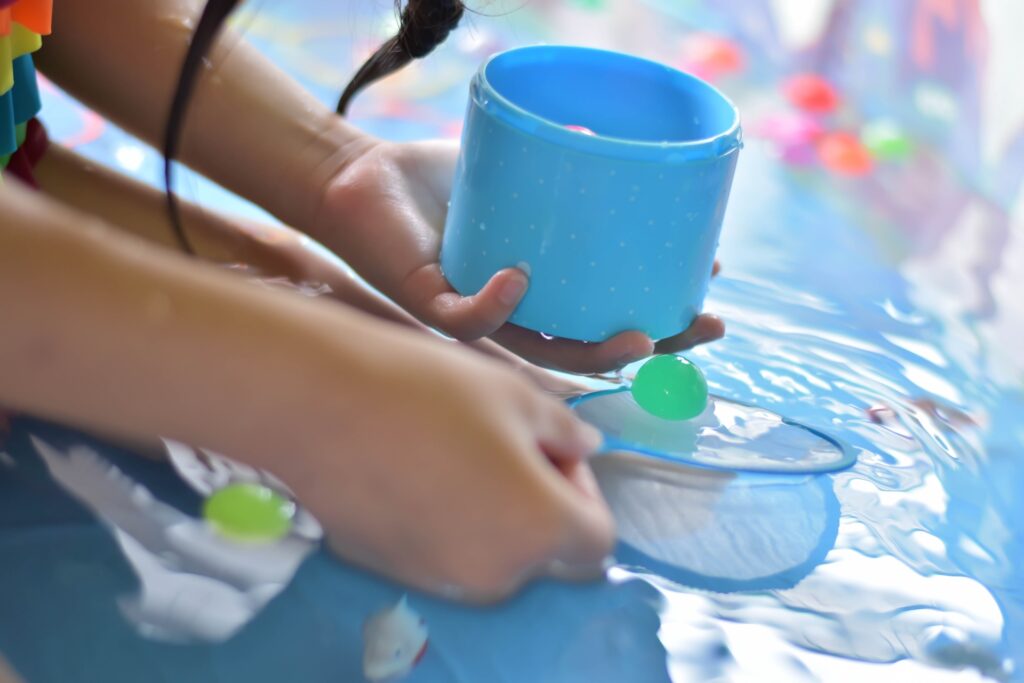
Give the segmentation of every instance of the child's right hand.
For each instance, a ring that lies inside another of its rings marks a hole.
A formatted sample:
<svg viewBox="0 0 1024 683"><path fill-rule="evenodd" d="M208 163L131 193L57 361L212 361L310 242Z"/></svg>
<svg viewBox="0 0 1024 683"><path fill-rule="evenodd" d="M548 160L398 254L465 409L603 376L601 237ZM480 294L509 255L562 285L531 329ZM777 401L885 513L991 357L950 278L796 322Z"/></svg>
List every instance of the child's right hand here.
<svg viewBox="0 0 1024 683"><path fill-rule="evenodd" d="M600 434L582 422L562 403L539 392L519 374L488 358L466 353L429 338L414 344L409 334L401 343L417 347L404 356L385 355L374 367L334 374L320 373L322 380L287 424L288 436L302 445L268 467L283 478L325 527L331 547L341 556L426 590L486 601L505 596L525 580L542 573L597 577L613 543L613 522L585 460L600 444ZM346 405L340 396L360 395L358 406Z"/></svg>

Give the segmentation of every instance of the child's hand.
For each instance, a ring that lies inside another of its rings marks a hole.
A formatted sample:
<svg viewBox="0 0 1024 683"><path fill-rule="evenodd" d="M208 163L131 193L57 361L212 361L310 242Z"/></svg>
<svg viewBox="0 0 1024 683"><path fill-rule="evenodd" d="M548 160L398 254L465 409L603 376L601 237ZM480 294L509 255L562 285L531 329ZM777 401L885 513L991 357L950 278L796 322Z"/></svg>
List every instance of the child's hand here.
<svg viewBox="0 0 1024 683"><path fill-rule="evenodd" d="M600 436L558 401L544 396L513 371L493 361L428 338L404 334L397 347L409 347L407 355L374 354L377 358L356 371L350 368L335 377L319 362L321 382L286 418L288 452L271 465L324 526L332 548L342 556L426 590L486 601L501 597L532 576L543 574L585 577L602 575L602 563L613 543L613 522L584 459L599 446ZM358 406L340 404L338 386L360 396Z"/></svg>
<svg viewBox="0 0 1024 683"><path fill-rule="evenodd" d="M543 366L579 373L594 373L615 369L652 354L678 351L722 337L725 325L716 317L702 314L687 331L656 344L642 332L625 332L597 345L562 339L548 340L536 333L506 322L528 287L527 275L515 268L501 270L477 294L464 297L454 291L441 272L439 258L443 228L458 149L456 145L444 142L380 143L368 149L326 186L320 211L309 233L336 251L368 281L427 324L464 341L489 336L526 359Z"/></svg>

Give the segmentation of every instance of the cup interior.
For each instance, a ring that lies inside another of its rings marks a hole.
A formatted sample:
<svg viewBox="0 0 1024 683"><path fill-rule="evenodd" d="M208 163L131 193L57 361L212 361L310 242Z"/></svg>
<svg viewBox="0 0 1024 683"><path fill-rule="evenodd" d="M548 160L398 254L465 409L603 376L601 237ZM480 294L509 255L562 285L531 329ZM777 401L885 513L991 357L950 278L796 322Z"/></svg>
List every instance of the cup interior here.
<svg viewBox="0 0 1024 683"><path fill-rule="evenodd" d="M644 142L688 143L707 140L731 131L738 125L738 115L733 105L713 87L695 77L657 63L623 54L585 48L557 46L539 46L509 51L493 58L485 68L485 78L496 94L526 112L555 125L585 127L598 136Z"/></svg>

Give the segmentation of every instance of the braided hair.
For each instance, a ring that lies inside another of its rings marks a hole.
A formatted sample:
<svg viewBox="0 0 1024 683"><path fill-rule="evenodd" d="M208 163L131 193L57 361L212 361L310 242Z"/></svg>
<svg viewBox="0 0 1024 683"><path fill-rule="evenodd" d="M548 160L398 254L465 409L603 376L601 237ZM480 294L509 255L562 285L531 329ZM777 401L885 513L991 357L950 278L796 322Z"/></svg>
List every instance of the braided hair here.
<svg viewBox="0 0 1024 683"><path fill-rule="evenodd" d="M360 68L348 84L339 100L336 111L344 116L352 100L361 90L380 79L402 68L412 61L426 56L445 40L462 18L465 8L461 0L406 0L403 8L402 0L394 0L400 20L397 34L385 42ZM177 199L173 189L174 171L173 162L179 151L180 136L190 100L195 88L203 59L212 46L227 18L238 5L241 0L208 0L199 19L180 71L179 78L171 105L163 143L164 167L164 179L170 218L177 242L183 251L194 255L194 251L182 227Z"/></svg>

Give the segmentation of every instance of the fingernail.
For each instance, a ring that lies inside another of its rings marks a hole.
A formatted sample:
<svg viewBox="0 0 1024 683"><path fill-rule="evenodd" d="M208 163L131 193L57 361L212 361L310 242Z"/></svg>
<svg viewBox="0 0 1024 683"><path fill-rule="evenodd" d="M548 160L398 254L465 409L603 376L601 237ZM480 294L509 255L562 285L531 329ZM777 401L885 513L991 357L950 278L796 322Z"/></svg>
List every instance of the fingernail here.
<svg viewBox="0 0 1024 683"><path fill-rule="evenodd" d="M522 297L527 287L527 282L525 278L521 277L513 277L503 284L500 288L498 294L498 299L502 304L510 306L516 304Z"/></svg>

